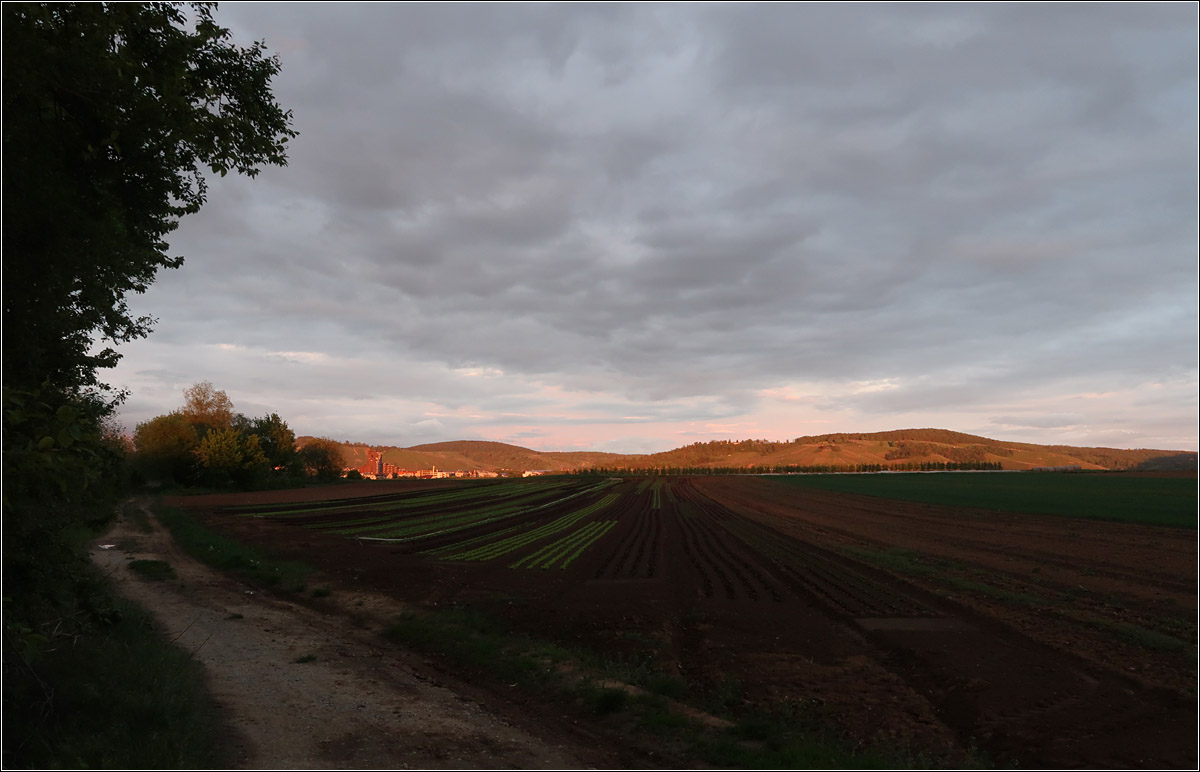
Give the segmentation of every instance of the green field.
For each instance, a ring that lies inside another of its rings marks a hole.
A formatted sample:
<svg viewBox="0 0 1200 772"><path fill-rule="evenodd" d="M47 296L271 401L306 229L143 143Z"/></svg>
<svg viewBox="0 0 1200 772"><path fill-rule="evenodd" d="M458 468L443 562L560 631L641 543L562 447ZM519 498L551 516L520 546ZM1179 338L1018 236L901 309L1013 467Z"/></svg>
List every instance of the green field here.
<svg viewBox="0 0 1200 772"><path fill-rule="evenodd" d="M555 477L536 480L503 481L446 489L417 490L359 499L347 499L281 506L241 505L225 509L242 517L269 518L300 523L303 527L349 538L396 543L417 543L461 532L462 540L421 551L425 554L453 561L480 561L512 557L509 553L526 552L509 565L513 568L566 568L616 525L616 519L596 520L592 518L619 505L620 493L603 493L618 480L565 477ZM655 481L655 502L663 484Z"/></svg>
<svg viewBox="0 0 1200 772"><path fill-rule="evenodd" d="M927 473L800 475L770 478L783 484L927 503L1022 513L1034 513L1195 529L1197 525L1197 481L1193 478L1132 477L1118 474L1040 473Z"/></svg>

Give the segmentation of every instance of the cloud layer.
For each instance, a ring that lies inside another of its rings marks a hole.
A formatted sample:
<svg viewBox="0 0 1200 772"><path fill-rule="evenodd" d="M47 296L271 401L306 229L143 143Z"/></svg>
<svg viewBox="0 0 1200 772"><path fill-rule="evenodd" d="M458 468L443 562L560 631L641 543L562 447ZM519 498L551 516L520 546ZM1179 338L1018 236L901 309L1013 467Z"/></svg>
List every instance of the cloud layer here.
<svg viewBox="0 0 1200 772"><path fill-rule="evenodd" d="M244 411L278 410L298 431L395 444L485 436L535 447L654 450L714 437L791 437L814 432L936 426L1031 441L1195 449L1197 442L1197 32L1195 6L515 5L233 5L217 15L243 42L263 38L283 61L275 91L300 130L286 169L212 181L209 204L174 233L171 250L188 258L133 306L161 320L151 339L124 347L125 360L110 380L133 391L125 411L130 424L174 407L190 382L210 379Z"/></svg>

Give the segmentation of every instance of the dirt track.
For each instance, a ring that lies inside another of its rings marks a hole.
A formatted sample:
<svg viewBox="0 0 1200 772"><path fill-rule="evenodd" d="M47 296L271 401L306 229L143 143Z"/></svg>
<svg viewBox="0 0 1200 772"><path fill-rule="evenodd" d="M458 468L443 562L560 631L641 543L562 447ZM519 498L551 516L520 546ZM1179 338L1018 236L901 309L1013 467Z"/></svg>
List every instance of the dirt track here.
<svg viewBox="0 0 1200 772"><path fill-rule="evenodd" d="M380 643L376 634L349 625L345 616L323 613L256 591L210 569L182 554L157 522L152 533L142 533L124 519L94 547L93 558L123 594L153 612L167 637L188 649L206 666L215 698L226 710L237 738L236 765L240 768L565 768L624 765L620 756L589 746L567 729L539 723L491 694L454 681L415 655ZM370 592L343 597L341 602L353 608L364 628L401 611L401 604ZM149 581L128 570L127 563L133 558L167 560L178 574L178 580Z"/></svg>
<svg viewBox="0 0 1200 772"><path fill-rule="evenodd" d="M766 480L745 478L675 479L658 509L624 482L617 527L566 571L512 571L507 560L479 563L433 560L409 545L363 543L289 524L223 514L212 506L247 502L244 497L189 502L212 524L273 549L316 563L346 587L371 588L413 604L466 603L491 611L532 634L630 657L652 656L658 665L712 691L735 686L734 703L787 708L806 720L827 721L861 743L906 748L952 764L975 751L994 764L1027 766L1189 768L1196 766L1195 658L1184 651L1162 651L1131 643L1118 632L1176 629L1194 637L1196 544L1194 531L1021 515L1005 515L785 488ZM898 568L881 561L900 547L921 562Z"/></svg>

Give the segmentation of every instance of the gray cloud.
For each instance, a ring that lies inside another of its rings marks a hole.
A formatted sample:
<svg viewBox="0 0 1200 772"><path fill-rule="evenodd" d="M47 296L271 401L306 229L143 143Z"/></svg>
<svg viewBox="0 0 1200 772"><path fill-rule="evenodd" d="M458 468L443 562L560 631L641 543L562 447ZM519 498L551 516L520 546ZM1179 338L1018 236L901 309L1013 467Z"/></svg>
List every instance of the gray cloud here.
<svg viewBox="0 0 1200 772"><path fill-rule="evenodd" d="M1002 416L991 419L998 428L1006 429L1017 427L1029 427L1043 429L1052 429L1075 426L1083 422L1084 418L1080 415L1027 415L1023 416Z"/></svg>
<svg viewBox="0 0 1200 772"><path fill-rule="evenodd" d="M230 365L225 377L313 397L386 392L454 407L471 404L492 415L537 412L504 402L532 382L599 397L572 418L638 415L661 421L705 420L756 409L761 391L791 384L891 379L890 390L825 394L824 409L884 416L941 405L978 409L982 426L1015 394L1071 393L1081 381L1118 387L1196 376L1196 13L1190 6L537 5L234 5L218 13L244 40L265 38L283 59L276 94L297 116L290 165L250 180L214 179L209 205L182 225L171 246L189 259L134 306L162 319L154 340L179 347L226 343L263 351L307 351L378 364L378 372L325 373L297 363L298 379ZM444 373L467 366L504 372L481 390ZM140 353L130 348L130 368L156 370ZM466 427L439 418L445 433Z"/></svg>

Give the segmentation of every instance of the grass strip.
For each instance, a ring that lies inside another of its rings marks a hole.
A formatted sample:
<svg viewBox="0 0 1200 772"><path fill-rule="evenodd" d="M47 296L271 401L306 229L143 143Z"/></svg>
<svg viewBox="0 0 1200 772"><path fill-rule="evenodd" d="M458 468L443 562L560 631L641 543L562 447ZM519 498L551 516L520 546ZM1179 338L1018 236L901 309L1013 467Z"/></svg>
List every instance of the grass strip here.
<svg viewBox="0 0 1200 772"><path fill-rule="evenodd" d="M149 614L124 600L114 600L109 622L86 630L72 644L41 652L31 663L18 668L5 651L4 769L218 769L233 767L227 728L211 695L206 691L204 668L188 651L167 641L153 626Z"/></svg>
<svg viewBox="0 0 1200 772"><path fill-rule="evenodd" d="M162 506L157 511L158 518L170 531L175 540L187 554L219 570L230 572L267 587L303 592L308 577L312 572L311 568L300 563L275 558L240 542L212 531L182 509Z"/></svg>
<svg viewBox="0 0 1200 772"><path fill-rule="evenodd" d="M681 763L671 764L669 757L662 759L667 766L696 767L695 759L718 768L790 768L883 769L932 766L930 760L871 750L856 750L795 711L738 715L735 711L716 716L731 728L715 729L682 712L680 698L691 698L706 703L721 703L703 688L693 688L678 678L641 665L631 670L628 662L611 660L587 650L569 648L512 631L502 621L469 608L457 607L433 611L408 613L394 620L383 632L386 638L455 665L455 670L523 690L541 702L553 701L564 711L583 712L594 729L609 727L626 735L632 725L645 748L666 749Z"/></svg>

